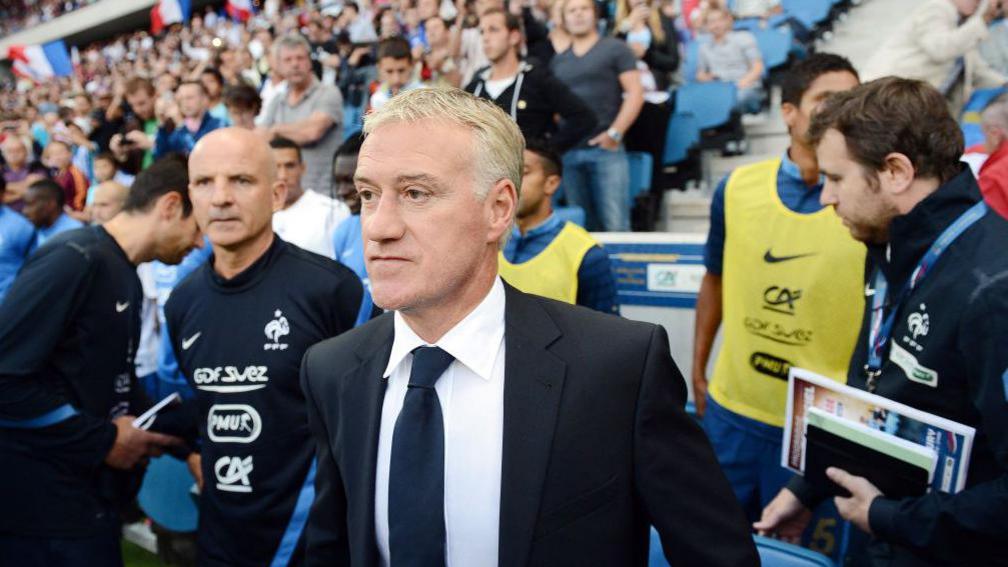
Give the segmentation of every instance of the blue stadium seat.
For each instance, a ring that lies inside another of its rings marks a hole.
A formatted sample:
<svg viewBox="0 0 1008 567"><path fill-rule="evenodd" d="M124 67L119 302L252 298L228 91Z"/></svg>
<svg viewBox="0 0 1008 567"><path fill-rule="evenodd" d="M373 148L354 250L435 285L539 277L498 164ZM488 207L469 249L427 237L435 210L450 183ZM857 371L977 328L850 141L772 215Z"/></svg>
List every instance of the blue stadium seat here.
<svg viewBox="0 0 1008 567"><path fill-rule="evenodd" d="M823 23L828 19L832 5L831 0L782 0L782 5L784 12L793 16L804 24L810 30Z"/></svg>
<svg viewBox="0 0 1008 567"><path fill-rule="evenodd" d="M650 153L642 152L627 152L627 158L629 163L630 181L629 194L628 192L629 201L628 206L632 208L636 196L649 190L651 185L653 172L653 158Z"/></svg>
<svg viewBox="0 0 1008 567"><path fill-rule="evenodd" d="M824 555L801 547L765 537L753 535L763 567L835 567L835 563Z"/></svg>
<svg viewBox="0 0 1008 567"><path fill-rule="evenodd" d="M695 83L699 60L699 42L696 38L685 43L684 48L684 54L681 69L684 83Z"/></svg>
<svg viewBox="0 0 1008 567"><path fill-rule="evenodd" d="M750 31L755 37L762 56L766 72L782 66L787 63L793 40L793 33L790 27L767 29L757 28Z"/></svg>
<svg viewBox="0 0 1008 567"><path fill-rule="evenodd" d="M586 222L586 214L583 208L575 206L570 206L566 207L554 207L554 213L558 219L564 222L569 221L582 227L584 227Z"/></svg>
<svg viewBox="0 0 1008 567"><path fill-rule="evenodd" d="M981 113L994 99L1008 91L1004 86L986 89L975 90L963 108L960 123L966 148L983 142L984 136L981 126Z"/></svg>
<svg viewBox="0 0 1008 567"><path fill-rule="evenodd" d="M666 165L677 164L688 158L690 150L700 142L700 129L694 115L690 113L677 112L670 117L667 131L662 164Z"/></svg>
<svg viewBox="0 0 1008 567"><path fill-rule="evenodd" d="M676 89L676 112L692 113L697 121L697 126L702 130L717 127L728 123L733 109L736 103L736 87L733 83L721 82L683 84Z"/></svg>

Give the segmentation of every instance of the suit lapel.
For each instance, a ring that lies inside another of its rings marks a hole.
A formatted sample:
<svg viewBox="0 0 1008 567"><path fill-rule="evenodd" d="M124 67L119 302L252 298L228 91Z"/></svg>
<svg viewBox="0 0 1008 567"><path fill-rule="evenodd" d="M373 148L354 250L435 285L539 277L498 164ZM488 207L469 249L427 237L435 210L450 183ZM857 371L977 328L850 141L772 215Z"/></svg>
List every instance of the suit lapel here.
<svg viewBox="0 0 1008 567"><path fill-rule="evenodd" d="M346 374L342 380L341 409L347 417L340 425L348 432L363 428L362 434L347 434L338 439L344 446L344 465L346 472L355 471L355 477L346 479L348 485L355 488L348 502L350 539L356 552L352 563L367 566L378 566L375 527L375 485L377 450L382 408L386 383L382 376L390 356L394 332L391 314L384 317L386 321L374 333L373 340L360 351L361 364Z"/></svg>
<svg viewBox="0 0 1008 567"><path fill-rule="evenodd" d="M567 365L546 349L562 334L536 300L506 285L504 421L499 542L499 567L516 567L527 563L550 455Z"/></svg>

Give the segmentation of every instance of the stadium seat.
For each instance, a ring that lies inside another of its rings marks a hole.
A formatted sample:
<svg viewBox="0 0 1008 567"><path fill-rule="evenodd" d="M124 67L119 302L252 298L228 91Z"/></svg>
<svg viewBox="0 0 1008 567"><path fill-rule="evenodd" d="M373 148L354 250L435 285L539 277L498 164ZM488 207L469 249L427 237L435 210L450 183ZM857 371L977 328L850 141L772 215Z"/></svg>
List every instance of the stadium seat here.
<svg viewBox="0 0 1008 567"><path fill-rule="evenodd" d="M736 103L736 87L733 83L721 82L683 84L675 90L676 98L675 108L677 112L691 113L695 117L698 127L702 130L719 127L727 123L731 117L732 110Z"/></svg>
<svg viewBox="0 0 1008 567"><path fill-rule="evenodd" d="M769 29L757 28L749 30L755 37L762 56L765 68L765 73L782 66L787 63L793 40L793 33L791 29L786 27Z"/></svg>
<svg viewBox="0 0 1008 567"><path fill-rule="evenodd" d="M663 165L671 165L683 162L689 157L689 151L700 143L700 129L694 115L690 113L678 112L671 116L667 129L663 160Z"/></svg>
<svg viewBox="0 0 1008 567"><path fill-rule="evenodd" d="M824 555L801 547L765 537L753 535L763 567L835 567L835 563Z"/></svg>
<svg viewBox="0 0 1008 567"><path fill-rule="evenodd" d="M688 84L696 82L696 78L699 62L699 42L696 38L685 43L684 48L684 54L681 69L683 82Z"/></svg>
<svg viewBox="0 0 1008 567"><path fill-rule="evenodd" d="M633 207L636 196L649 190L651 185L653 172L653 158L649 153L643 152L626 152L629 164L630 180L630 185L628 195L629 199L628 206Z"/></svg>
<svg viewBox="0 0 1008 567"><path fill-rule="evenodd" d="M570 221L579 226L584 227L586 222L586 213L581 207L573 206L569 206L567 207L558 207L554 208L554 213L558 219L565 222Z"/></svg>
<svg viewBox="0 0 1008 567"><path fill-rule="evenodd" d="M804 24L807 28L811 30L827 21L832 7L832 2L829 0L782 0L781 4L785 13L793 16Z"/></svg>

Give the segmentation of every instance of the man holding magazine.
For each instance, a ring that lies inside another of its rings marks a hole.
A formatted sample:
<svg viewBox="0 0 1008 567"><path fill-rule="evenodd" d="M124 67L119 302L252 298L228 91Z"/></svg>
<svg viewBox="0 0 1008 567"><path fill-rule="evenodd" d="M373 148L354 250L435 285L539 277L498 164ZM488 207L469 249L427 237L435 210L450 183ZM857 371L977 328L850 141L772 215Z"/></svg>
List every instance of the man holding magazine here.
<svg viewBox="0 0 1008 567"><path fill-rule="evenodd" d="M850 495L835 498L840 515L874 537L868 550L872 566L1008 565L1008 317L1008 222L986 209L972 173L959 162L964 139L941 94L922 82L886 77L832 97L813 121L810 131L826 181L821 198L824 205L832 205L854 237L868 245L868 264L865 317L848 373L849 385L977 429L965 490L954 494L937 491L901 499L889 498L867 480L836 468L827 469L828 477ZM760 521L753 525L759 533L791 540L799 538L811 515L810 508L827 495L824 489L796 476L764 510Z"/></svg>

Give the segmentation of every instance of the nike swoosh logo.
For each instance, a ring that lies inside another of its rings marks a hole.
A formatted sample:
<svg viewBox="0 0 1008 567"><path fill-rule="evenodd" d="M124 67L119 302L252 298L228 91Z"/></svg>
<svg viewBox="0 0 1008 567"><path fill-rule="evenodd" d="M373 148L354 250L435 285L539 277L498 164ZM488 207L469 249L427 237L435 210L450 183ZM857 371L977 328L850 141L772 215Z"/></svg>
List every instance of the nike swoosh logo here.
<svg viewBox="0 0 1008 567"><path fill-rule="evenodd" d="M129 306L129 302L120 303L117 301L115 305L116 313L120 313L126 310Z"/></svg>
<svg viewBox="0 0 1008 567"><path fill-rule="evenodd" d="M195 342L201 335L201 331L196 333L187 339L183 339L181 346L183 350L188 350Z"/></svg>
<svg viewBox="0 0 1008 567"><path fill-rule="evenodd" d="M763 258L766 263L776 263L813 256L817 253L810 253L786 256L774 256L769 248L765 254Z"/></svg>

